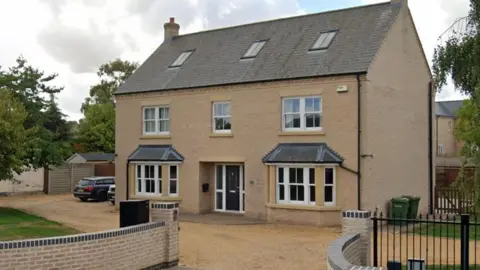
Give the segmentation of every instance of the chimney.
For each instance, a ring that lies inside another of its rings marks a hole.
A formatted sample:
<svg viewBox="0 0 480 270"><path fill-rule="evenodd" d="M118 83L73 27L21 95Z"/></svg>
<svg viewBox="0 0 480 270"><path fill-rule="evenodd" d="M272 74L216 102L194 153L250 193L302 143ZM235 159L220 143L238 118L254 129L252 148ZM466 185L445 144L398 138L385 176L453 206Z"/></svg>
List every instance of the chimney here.
<svg viewBox="0 0 480 270"><path fill-rule="evenodd" d="M175 18L173 17L171 17L169 22L164 24L164 41L168 40L174 37L179 35L180 24L175 23Z"/></svg>

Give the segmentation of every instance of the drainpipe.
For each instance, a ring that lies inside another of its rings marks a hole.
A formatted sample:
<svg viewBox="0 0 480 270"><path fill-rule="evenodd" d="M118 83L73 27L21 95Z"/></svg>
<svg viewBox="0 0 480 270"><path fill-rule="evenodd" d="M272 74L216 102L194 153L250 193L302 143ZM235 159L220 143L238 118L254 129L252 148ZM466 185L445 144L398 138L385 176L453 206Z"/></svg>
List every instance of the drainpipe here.
<svg viewBox="0 0 480 270"><path fill-rule="evenodd" d="M357 206L358 210L361 210L361 94L360 89L361 91L361 84L360 75L359 72L356 76L357 82L357 96L358 94L357 101L357 173Z"/></svg>
<svg viewBox="0 0 480 270"><path fill-rule="evenodd" d="M129 200L129 165L130 161L128 160L127 159L126 174L126 200Z"/></svg>
<svg viewBox="0 0 480 270"><path fill-rule="evenodd" d="M428 168L429 188L429 214L433 214L434 212L434 208L433 210L434 205L433 190L433 156L432 127L433 126L432 121L433 108L432 107L432 99L433 83L429 81L428 92L428 162L429 170Z"/></svg>

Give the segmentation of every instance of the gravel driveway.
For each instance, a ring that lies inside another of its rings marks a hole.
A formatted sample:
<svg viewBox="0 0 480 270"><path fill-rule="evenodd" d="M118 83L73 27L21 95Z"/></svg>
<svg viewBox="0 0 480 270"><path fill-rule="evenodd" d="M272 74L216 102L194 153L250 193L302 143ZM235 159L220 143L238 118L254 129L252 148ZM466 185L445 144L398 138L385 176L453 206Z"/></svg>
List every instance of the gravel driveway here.
<svg viewBox="0 0 480 270"><path fill-rule="evenodd" d="M255 225L214 225L182 222L180 234L180 263L188 266L203 269L312 269L326 269L326 252L328 243L332 241L340 235L340 228L321 228L311 227L267 224ZM118 212L107 202L103 203L93 202L82 203L69 195L48 196L42 195L27 197L6 197L0 198L0 206L7 206L22 209L28 212L39 215L85 232L90 232L109 229L118 228L119 222Z"/></svg>

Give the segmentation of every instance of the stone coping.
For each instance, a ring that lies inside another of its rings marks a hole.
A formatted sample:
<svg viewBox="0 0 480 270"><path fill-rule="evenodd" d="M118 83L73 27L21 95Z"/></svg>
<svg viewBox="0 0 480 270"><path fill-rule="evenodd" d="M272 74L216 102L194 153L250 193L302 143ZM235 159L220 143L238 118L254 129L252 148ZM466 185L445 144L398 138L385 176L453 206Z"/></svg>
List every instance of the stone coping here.
<svg viewBox="0 0 480 270"><path fill-rule="evenodd" d="M151 203L151 208L162 209L172 209L177 208L179 207L179 203L171 202L155 202L155 201Z"/></svg>
<svg viewBox="0 0 480 270"><path fill-rule="evenodd" d="M339 238L334 241L329 245L327 250L328 262L330 266L331 266L333 270L340 270L351 269L354 265L347 261L343 253L346 248L356 241L360 239L360 234L351 234L349 235L345 235Z"/></svg>
<svg viewBox="0 0 480 270"><path fill-rule="evenodd" d="M87 241L104 239L131 234L165 226L166 222L164 220L160 222L152 222L128 227L117 229L100 232L79 234L55 237L44 238L34 239L18 240L8 241L0 241L0 250L27 248L57 245L75 243Z"/></svg>

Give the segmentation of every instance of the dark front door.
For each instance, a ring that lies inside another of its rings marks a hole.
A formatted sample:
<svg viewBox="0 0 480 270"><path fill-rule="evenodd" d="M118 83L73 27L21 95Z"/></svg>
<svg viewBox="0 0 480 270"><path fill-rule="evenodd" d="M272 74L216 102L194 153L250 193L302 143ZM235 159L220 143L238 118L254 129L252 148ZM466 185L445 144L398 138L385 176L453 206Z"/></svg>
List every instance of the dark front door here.
<svg viewBox="0 0 480 270"><path fill-rule="evenodd" d="M225 174L226 178L226 211L240 211L240 166L234 165L227 165Z"/></svg>

